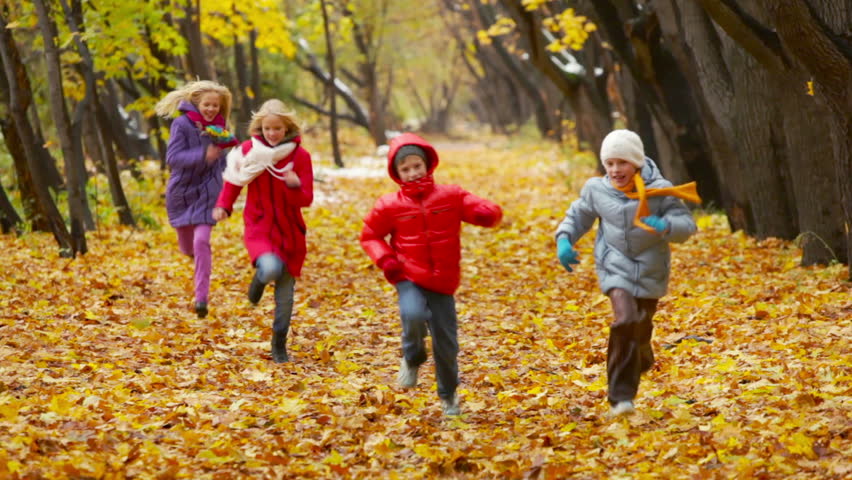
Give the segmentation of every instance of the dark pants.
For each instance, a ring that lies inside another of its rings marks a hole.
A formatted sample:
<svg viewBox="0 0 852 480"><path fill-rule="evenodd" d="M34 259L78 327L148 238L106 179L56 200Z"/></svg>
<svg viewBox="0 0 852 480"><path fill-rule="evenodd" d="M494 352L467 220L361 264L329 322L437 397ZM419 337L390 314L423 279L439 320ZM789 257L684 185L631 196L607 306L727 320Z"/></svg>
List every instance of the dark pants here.
<svg viewBox="0 0 852 480"><path fill-rule="evenodd" d="M256 262L257 271L255 275L260 282L265 285L271 282L275 282L274 288L275 310L273 324L273 331L281 333L286 337L289 331L294 302L295 278L290 275L283 260L273 253L268 253L260 256Z"/></svg>
<svg viewBox="0 0 852 480"><path fill-rule="evenodd" d="M653 366L654 359L651 341L653 327L652 318L656 311L658 299L636 298L623 289L613 288L608 293L613 309L615 319L611 326L607 354L608 400L613 405L621 401L632 401L636 395L641 374Z"/></svg>
<svg viewBox="0 0 852 480"><path fill-rule="evenodd" d="M433 353L437 383L437 393L441 399L450 400L453 396L459 383L457 359L458 350L457 333L457 319L454 299L452 295L440 294L421 287L409 281L403 281L396 285L399 296L399 304L402 327L402 353L408 365L412 367L420 365L426 361L425 338L428 329L431 333Z"/></svg>

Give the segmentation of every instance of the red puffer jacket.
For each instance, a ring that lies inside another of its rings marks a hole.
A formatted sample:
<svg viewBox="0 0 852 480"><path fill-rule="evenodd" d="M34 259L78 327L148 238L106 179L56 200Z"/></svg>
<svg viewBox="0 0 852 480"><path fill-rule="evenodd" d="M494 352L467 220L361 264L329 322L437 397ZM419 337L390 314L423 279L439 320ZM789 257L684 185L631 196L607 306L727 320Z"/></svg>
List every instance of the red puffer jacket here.
<svg viewBox="0 0 852 480"><path fill-rule="evenodd" d="M300 144L300 136L292 140L298 145L291 154L278 162L274 167L282 168L290 162L294 163L293 170L299 177L302 185L298 188L288 188L284 181L276 178L266 170L249 183L243 216L245 226L244 241L253 265L259 256L265 253L275 253L285 262L289 273L295 277L299 277L306 255L306 226L300 209L311 205L313 198L313 174L310 154ZM216 205L225 209L230 213L234 202L240 193L241 187L225 181ZM241 145L243 155L248 155L251 150L252 143L249 139ZM265 144L261 137L254 137Z"/></svg>
<svg viewBox="0 0 852 480"><path fill-rule="evenodd" d="M424 191L415 193L406 188L397 174L393 164L394 156L401 146L412 144L423 148L429 158L428 181L440 161L434 148L423 139L413 134L406 133L392 139L388 155L388 171L391 178L403 187L400 191L384 195L378 199L373 208L365 218L360 240L363 248L376 264L381 265L388 256L395 256L402 264L405 278L428 290L451 295L458 289L460 278L460 235L462 222L488 227L496 226L503 215L498 205L470 193L456 185L428 185Z"/></svg>

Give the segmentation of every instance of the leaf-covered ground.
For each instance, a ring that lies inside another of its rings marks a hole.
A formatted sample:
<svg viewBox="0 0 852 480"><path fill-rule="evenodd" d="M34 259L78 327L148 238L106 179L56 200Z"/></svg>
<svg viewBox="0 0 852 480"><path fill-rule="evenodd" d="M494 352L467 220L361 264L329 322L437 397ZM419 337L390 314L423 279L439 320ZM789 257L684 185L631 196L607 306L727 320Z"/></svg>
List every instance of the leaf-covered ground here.
<svg viewBox="0 0 852 480"><path fill-rule="evenodd" d="M674 246L671 291L661 302L654 336L657 364L641 383L636 415L611 422L605 415L605 347L611 313L608 300L597 289L591 254L593 233L580 241L581 265L570 275L558 265L551 233L593 168L593 160L579 155L570 161L554 147L492 141L487 144L438 143L443 159L435 177L442 183L457 183L504 206L505 222L495 230L467 227L464 231L463 283L456 296L460 320L462 417L450 420L441 416L431 360L422 368L419 387L404 392L394 384L399 362L399 330L395 294L357 244L362 219L379 193L393 190L382 160L361 159L340 172L330 168L327 154L317 158L317 201L305 212L309 227L309 255L299 283L289 347L293 363L278 366L270 361L271 288L257 307L251 307L244 296L252 272L241 242L242 223L238 215L214 229L214 264L210 317L198 320L191 309L191 262L179 254L173 230L133 230L106 226L89 234L90 253L73 261L57 257L52 239L47 235L0 236L0 478L429 478L440 475L452 478L848 478L852 473L852 375L849 340L852 335L852 298L843 267L800 268L796 245L774 240L758 241L728 231L723 216L695 213L701 231L686 244ZM165 224L160 195L151 195L145 215Z"/></svg>

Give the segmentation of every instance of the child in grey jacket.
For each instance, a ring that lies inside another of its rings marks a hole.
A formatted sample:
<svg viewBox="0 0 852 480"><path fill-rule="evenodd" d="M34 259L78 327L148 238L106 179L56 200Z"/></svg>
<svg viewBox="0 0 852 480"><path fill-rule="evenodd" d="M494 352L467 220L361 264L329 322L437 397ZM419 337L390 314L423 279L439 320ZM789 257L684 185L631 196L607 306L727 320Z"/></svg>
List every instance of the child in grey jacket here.
<svg viewBox="0 0 852 480"><path fill-rule="evenodd" d="M594 250L596 269L601 290L610 298L614 315L607 350L608 399L611 406L610 416L632 413L641 373L651 368L654 361L651 340L653 327L652 318L656 310L658 299L666 293L669 278L670 260L669 242L685 242L696 230L696 225L689 211L680 199L700 203L694 182L676 187L662 176L654 162L645 156L642 141L636 133L628 130L613 130L602 142L600 157L607 175L589 179L581 190L580 198L572 203L556 231L557 255L567 272L573 271L571 265L579 263L577 253L572 246L599 220Z"/></svg>

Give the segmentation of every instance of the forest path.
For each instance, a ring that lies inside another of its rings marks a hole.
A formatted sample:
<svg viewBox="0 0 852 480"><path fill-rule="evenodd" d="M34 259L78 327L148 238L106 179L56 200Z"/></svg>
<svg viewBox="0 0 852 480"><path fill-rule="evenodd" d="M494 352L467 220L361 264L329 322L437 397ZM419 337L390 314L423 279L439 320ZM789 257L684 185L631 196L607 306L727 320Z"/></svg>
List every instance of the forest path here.
<svg viewBox="0 0 852 480"><path fill-rule="evenodd" d="M90 253L73 261L57 258L49 235L1 236L0 312L0 477L101 477L109 475L209 478L241 477L358 478L491 478L495 477L670 478L761 476L768 478L839 478L850 473L848 337L852 336L852 304L842 268L799 268L797 248L775 240L759 242L727 231L723 217L696 213L701 232L673 250L671 291L660 303L654 339L658 362L641 383L635 416L613 422L606 418L604 354L611 308L597 286L592 256L593 232L578 242L581 262L572 274L562 270L554 255L553 229L596 166L591 158L571 159L551 145L491 141L483 144L437 142L442 162L434 176L439 183L454 183L504 206L504 221L497 229L463 228L463 282L456 295L459 323L462 417L447 420L440 414L431 359L422 367L418 387L403 391L396 386L400 329L394 291L358 245L361 221L379 195L398 188L384 173L384 159L366 158L338 172L318 154L317 202L306 210L309 255L298 283L289 349L293 363L278 365L270 362L269 343L273 304L271 287L256 308L244 297L252 272L243 246L240 213L213 229L214 267L209 318L197 319L191 310L192 262L178 252L173 230L147 231L107 228L90 235ZM713 343L679 340L695 334Z"/></svg>

